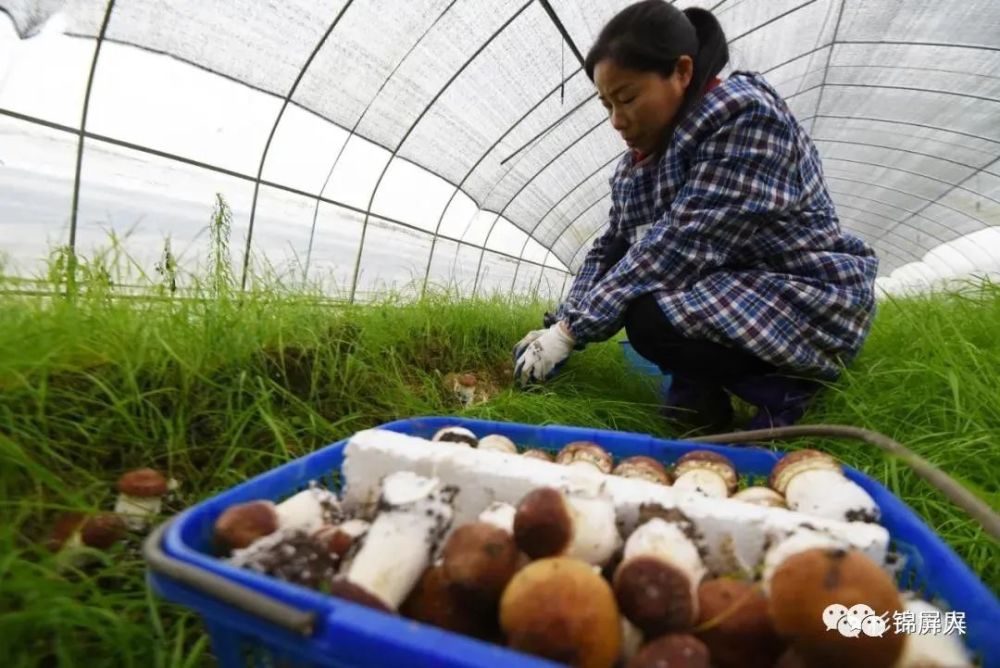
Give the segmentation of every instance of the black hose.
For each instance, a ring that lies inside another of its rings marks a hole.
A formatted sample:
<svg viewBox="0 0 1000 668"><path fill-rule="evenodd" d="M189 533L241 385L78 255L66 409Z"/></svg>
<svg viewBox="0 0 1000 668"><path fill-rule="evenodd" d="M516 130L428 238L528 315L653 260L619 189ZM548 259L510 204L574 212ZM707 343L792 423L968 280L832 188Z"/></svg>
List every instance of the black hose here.
<svg viewBox="0 0 1000 668"><path fill-rule="evenodd" d="M820 424L816 425L802 425L716 434L684 439L688 441L724 444L734 444L758 441L788 440L793 438L813 436L857 439L874 445L887 452L900 458L921 477L941 492L980 524L985 531L996 541L1000 542L1000 515L987 504L946 473L898 442L881 433L853 426Z"/></svg>

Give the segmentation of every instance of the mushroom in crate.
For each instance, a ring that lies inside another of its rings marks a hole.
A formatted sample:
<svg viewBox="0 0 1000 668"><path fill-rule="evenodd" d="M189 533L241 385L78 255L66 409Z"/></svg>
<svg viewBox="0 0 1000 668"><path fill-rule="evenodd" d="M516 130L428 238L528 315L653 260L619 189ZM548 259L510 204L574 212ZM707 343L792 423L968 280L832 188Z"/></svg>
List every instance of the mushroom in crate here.
<svg viewBox="0 0 1000 668"><path fill-rule="evenodd" d="M709 650L703 642L694 636L687 634L669 634L660 637L641 648L637 654L626 664L626 668L710 668L714 665L714 656L710 657Z"/></svg>
<svg viewBox="0 0 1000 668"><path fill-rule="evenodd" d="M776 631L790 642L795 654L807 665L819 667L850 666L854 668L889 668L894 666L902 651L903 636L891 633L869 635L862 632L862 622L871 615L887 615L891 619L894 613L903 609L901 598L893 580L878 564L859 551L844 548L828 537L805 530L778 543L769 550L765 563L764 583L768 593L768 607Z"/></svg>
<svg viewBox="0 0 1000 668"><path fill-rule="evenodd" d="M768 602L759 587L743 580L722 577L704 581L698 589L699 612L695 635L704 642L711 655L713 665L717 668L771 668L783 651L785 644L776 633L768 611Z"/></svg>
<svg viewBox="0 0 1000 668"><path fill-rule="evenodd" d="M500 623L509 646L513 649L582 668L610 668L621 657L622 627L615 598L608 584L589 563L567 557L551 557L532 562L519 571L504 590L500 604Z"/></svg>
<svg viewBox="0 0 1000 668"><path fill-rule="evenodd" d="M692 491L714 498L726 498L735 492L739 478L735 467L731 460L723 455L707 450L696 450L681 456L675 463L673 488L677 490Z"/></svg>
<svg viewBox="0 0 1000 668"><path fill-rule="evenodd" d="M524 451L521 456L531 459L537 459L548 462L554 462L555 458L551 453L545 450L536 448L532 448Z"/></svg>
<svg viewBox="0 0 1000 668"><path fill-rule="evenodd" d="M514 538L519 548L532 559L561 555L577 558L594 565L603 566L612 558L622 543L616 524L615 509L611 498L601 495L592 495L581 492L567 493L551 487L540 487L523 497L517 507L513 527Z"/></svg>
<svg viewBox="0 0 1000 668"><path fill-rule="evenodd" d="M787 507L784 497L776 491L768 487L760 486L750 486L739 491L731 497L734 500L766 507L783 508Z"/></svg>
<svg viewBox="0 0 1000 668"><path fill-rule="evenodd" d="M665 485L671 485L672 477L663 464L650 457L638 455L623 459L612 471L613 475L629 478L638 479Z"/></svg>
<svg viewBox="0 0 1000 668"><path fill-rule="evenodd" d="M581 466L593 469L604 474L610 474L613 466L613 460L610 454L597 444L589 441L574 441L563 447L555 458L556 463L573 466Z"/></svg>
<svg viewBox="0 0 1000 668"><path fill-rule="evenodd" d="M973 664L958 634L943 625L941 629L934 629L928 633L912 632L906 633L902 653L897 664L892 668L972 668ZM904 595L904 614L916 622L916 630L920 630L920 620L925 619L940 619L944 612L926 600L921 599L910 593L909 597Z"/></svg>
<svg viewBox="0 0 1000 668"><path fill-rule="evenodd" d="M332 492L312 484L307 488L278 504L268 500L256 500L229 506L216 520L214 530L215 541L226 551L248 547L256 541L281 529L286 531L299 530L310 534L325 527L338 526L344 517L339 502Z"/></svg>
<svg viewBox="0 0 1000 668"><path fill-rule="evenodd" d="M363 542L344 572L331 583L330 593L368 606L391 611L397 610L428 567L438 543L451 526L456 487L444 485L436 478L427 478L408 471L399 471L385 477L382 482L377 514L368 529Z"/></svg>
<svg viewBox="0 0 1000 668"><path fill-rule="evenodd" d="M117 484L119 494L113 511L124 518L127 526L131 531L142 531L149 527L150 520L161 512L162 500L170 488L168 480L159 472L149 467L128 471L120 477Z"/></svg>
<svg viewBox="0 0 1000 668"><path fill-rule="evenodd" d="M697 547L679 526L655 516L641 525L631 534L625 544L622 560L613 574L614 593L622 613L650 639L669 632L686 631L692 627L698 615L698 587L706 571Z"/></svg>
<svg viewBox="0 0 1000 668"><path fill-rule="evenodd" d="M432 436L431 440L435 442L451 443L470 446L474 448L478 446L479 440L471 430L460 426L448 426L440 429Z"/></svg>
<svg viewBox="0 0 1000 668"><path fill-rule="evenodd" d="M514 442L508 437L498 434L488 434L478 441L478 449L486 451L495 451L504 452L510 454L517 454L517 448Z"/></svg>
<svg viewBox="0 0 1000 668"><path fill-rule="evenodd" d="M829 454L815 450L805 449L785 455L774 467L770 477L770 486L779 493L783 494L790 509L816 516L843 521L878 522L880 515L879 508L871 496L858 485L846 477L839 462Z"/></svg>

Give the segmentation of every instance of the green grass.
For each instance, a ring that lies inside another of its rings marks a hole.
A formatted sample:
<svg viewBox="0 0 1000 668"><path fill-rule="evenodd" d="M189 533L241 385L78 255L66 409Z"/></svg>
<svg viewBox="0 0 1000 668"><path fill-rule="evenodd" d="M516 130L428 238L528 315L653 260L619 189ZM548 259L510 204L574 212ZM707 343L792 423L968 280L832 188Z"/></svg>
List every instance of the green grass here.
<svg viewBox="0 0 1000 668"><path fill-rule="evenodd" d="M363 428L418 414L451 414L534 423L557 423L672 435L677 431L657 417L656 387L629 372L614 341L576 353L561 375L545 387L526 392L511 388L511 346L526 330L537 327L545 304L493 298L459 302L440 292L417 304L392 303L338 308L274 287L263 287L239 297L231 291L231 276L201 284L202 301L111 299L108 288L84 291L74 299L0 296L0 651L6 666L211 666L208 643L196 616L153 597L145 588L138 536L114 548L96 567L61 572L43 543L52 519L63 510L111 509L116 477L127 468L150 465L170 473L182 485L167 507L171 513ZM806 422L839 422L877 429L908 445L977 492L994 507L1000 506L1000 288L987 285L978 297L942 296L883 304L864 354L807 416ZM908 503L995 589L1000 588L1000 549L937 492L896 463L863 444L820 441L783 447L820 446L878 479ZM491 401L463 411L443 386L442 375L450 371L474 371L498 389Z"/></svg>

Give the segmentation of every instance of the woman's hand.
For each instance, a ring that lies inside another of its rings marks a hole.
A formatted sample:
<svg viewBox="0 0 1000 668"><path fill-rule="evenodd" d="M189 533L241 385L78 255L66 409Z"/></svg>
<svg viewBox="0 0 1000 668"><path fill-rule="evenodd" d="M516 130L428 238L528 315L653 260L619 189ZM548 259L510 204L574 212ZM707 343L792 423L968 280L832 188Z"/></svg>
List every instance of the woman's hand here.
<svg viewBox="0 0 1000 668"><path fill-rule="evenodd" d="M514 376L522 385L531 382L542 382L548 379L557 366L567 359L575 344L575 339L564 321L560 321L545 330L534 330L524 337L515 348L515 365Z"/></svg>

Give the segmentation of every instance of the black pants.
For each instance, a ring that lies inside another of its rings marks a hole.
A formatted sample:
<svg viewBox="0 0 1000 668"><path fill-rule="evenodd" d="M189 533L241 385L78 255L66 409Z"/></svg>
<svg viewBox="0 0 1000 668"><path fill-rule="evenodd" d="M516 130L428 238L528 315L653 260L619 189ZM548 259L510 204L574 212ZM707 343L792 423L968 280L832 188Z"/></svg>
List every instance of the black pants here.
<svg viewBox="0 0 1000 668"><path fill-rule="evenodd" d="M776 367L744 351L705 340L686 339L674 329L662 312L653 294L646 294L630 303L625 313L625 328L630 343L639 354L658 365L662 371L679 377L714 382L739 377L776 372Z"/></svg>

